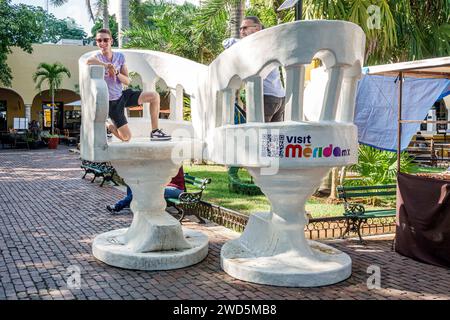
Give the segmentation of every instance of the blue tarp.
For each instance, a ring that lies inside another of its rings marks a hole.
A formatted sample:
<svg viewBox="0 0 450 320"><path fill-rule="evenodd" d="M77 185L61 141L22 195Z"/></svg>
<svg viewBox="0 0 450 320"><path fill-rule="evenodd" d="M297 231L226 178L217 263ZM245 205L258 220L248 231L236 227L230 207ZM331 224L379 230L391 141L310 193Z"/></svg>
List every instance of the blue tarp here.
<svg viewBox="0 0 450 320"><path fill-rule="evenodd" d="M372 146L382 150L397 151L397 139L398 97L399 89L397 77L373 75L364 75L358 84L354 121L358 128L358 138L360 143ZM450 80L446 79L428 79L404 78L403 86L402 105L402 120L421 120L425 118L429 110L437 100L441 99L450 93ZM420 128L420 123L402 124L401 150L406 149L412 138Z"/></svg>

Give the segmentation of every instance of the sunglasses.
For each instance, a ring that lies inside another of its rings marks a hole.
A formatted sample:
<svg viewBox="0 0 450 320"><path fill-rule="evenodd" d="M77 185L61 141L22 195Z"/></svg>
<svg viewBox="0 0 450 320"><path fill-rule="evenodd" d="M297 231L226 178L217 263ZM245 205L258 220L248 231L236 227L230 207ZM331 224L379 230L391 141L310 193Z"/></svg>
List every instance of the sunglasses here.
<svg viewBox="0 0 450 320"><path fill-rule="evenodd" d="M255 27L258 25L253 25L249 26L244 26L239 28L239 30L244 30L251 27Z"/></svg>
<svg viewBox="0 0 450 320"><path fill-rule="evenodd" d="M105 42L105 43L109 42L110 38L100 38L96 39L97 44L98 43Z"/></svg>

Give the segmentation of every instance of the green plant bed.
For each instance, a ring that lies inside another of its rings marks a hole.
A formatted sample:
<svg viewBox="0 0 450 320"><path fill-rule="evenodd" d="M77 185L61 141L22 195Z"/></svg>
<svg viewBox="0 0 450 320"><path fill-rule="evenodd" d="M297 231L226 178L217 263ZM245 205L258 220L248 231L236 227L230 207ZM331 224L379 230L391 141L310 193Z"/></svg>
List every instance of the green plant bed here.
<svg viewBox="0 0 450 320"><path fill-rule="evenodd" d="M228 170L228 186L230 191L235 193L247 195L261 195L263 194L259 187L253 183L251 176L242 168L238 167L230 167ZM239 175L240 171L243 172L245 171L247 174L242 177Z"/></svg>
<svg viewBox="0 0 450 320"><path fill-rule="evenodd" d="M200 178L211 178L212 182L204 192L202 200L246 214L262 211L270 211L270 203L264 195L256 195L238 194L229 190L228 185L228 172L226 167L218 165L184 165L184 171ZM343 205L340 203L333 204L327 203L327 198L322 198L312 197L307 201L306 210L311 214L313 218L336 216L341 216L344 211ZM240 179L246 181L251 181L250 176L245 170L239 170Z"/></svg>
<svg viewBox="0 0 450 320"><path fill-rule="evenodd" d="M440 173L446 171L446 168L434 167L421 166L417 166L413 168L410 173Z"/></svg>

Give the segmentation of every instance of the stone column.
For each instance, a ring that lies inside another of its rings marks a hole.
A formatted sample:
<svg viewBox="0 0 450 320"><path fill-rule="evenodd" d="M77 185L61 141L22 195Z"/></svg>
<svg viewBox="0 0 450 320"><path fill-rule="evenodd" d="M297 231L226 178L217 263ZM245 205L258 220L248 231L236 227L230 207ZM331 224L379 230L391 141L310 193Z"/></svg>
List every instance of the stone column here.
<svg viewBox="0 0 450 320"><path fill-rule="evenodd" d="M28 120L29 123L31 120L31 105L29 104L25 104L25 118L29 119Z"/></svg>

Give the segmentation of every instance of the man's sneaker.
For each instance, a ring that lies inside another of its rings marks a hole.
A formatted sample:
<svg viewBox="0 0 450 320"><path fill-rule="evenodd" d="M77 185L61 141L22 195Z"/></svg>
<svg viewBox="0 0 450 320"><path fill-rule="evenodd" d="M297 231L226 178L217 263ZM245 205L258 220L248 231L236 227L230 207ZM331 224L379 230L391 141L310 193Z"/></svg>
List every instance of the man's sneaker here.
<svg viewBox="0 0 450 320"><path fill-rule="evenodd" d="M116 205L107 205L106 207L108 211L112 214L114 214L119 212L123 209L116 207Z"/></svg>
<svg viewBox="0 0 450 320"><path fill-rule="evenodd" d="M160 129L156 129L151 132L150 139L153 141L159 141L170 140L171 138L171 136L165 133Z"/></svg>

